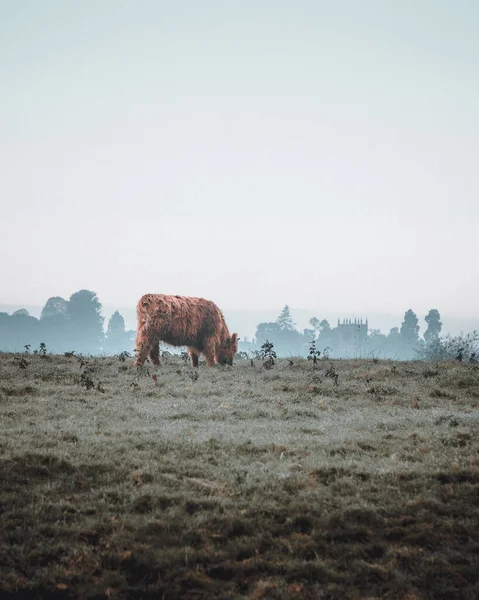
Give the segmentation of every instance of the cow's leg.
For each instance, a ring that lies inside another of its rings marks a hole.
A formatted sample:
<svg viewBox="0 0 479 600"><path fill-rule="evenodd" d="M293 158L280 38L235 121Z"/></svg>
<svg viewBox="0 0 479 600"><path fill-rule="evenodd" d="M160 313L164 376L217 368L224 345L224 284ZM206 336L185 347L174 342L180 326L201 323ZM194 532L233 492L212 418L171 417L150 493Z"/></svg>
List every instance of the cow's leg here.
<svg viewBox="0 0 479 600"><path fill-rule="evenodd" d="M195 348L189 347L188 346L188 351L190 356L191 364L194 367L198 367L199 357L199 353Z"/></svg>
<svg viewBox="0 0 479 600"><path fill-rule="evenodd" d="M150 330L146 328L140 328L137 333L136 344L137 351L136 366L138 367L143 365L148 355L149 355L153 364L159 365L159 337L154 330Z"/></svg>
<svg viewBox="0 0 479 600"><path fill-rule="evenodd" d="M214 338L208 338L204 345L203 353L206 359L208 366L215 366L215 356L216 344Z"/></svg>
<svg viewBox="0 0 479 600"><path fill-rule="evenodd" d="M150 351L149 353L150 359L153 365L159 366L160 365L160 361L159 357L160 353L159 346L159 342L158 340L151 348L150 346Z"/></svg>
<svg viewBox="0 0 479 600"><path fill-rule="evenodd" d="M137 332L136 341L136 366L138 367L143 365L148 355L149 350L150 346L150 342L148 338L148 333L144 328L139 328Z"/></svg>

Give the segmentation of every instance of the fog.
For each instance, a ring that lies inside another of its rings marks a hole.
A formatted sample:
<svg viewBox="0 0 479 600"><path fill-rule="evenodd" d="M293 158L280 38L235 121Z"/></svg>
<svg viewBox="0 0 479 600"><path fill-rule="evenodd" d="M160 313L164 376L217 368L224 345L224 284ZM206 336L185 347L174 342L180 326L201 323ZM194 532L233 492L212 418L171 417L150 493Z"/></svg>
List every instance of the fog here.
<svg viewBox="0 0 479 600"><path fill-rule="evenodd" d="M380 330L386 334L394 327L399 327L403 319L405 310L398 314L374 313L361 314L353 312L324 312L320 310L304 309L291 307L291 312L296 328L301 331L305 328L310 327L309 321L314 317L321 319L327 319L333 327L338 320L347 319L359 319L368 320L370 330ZM254 338L258 324L265 322L271 322L276 320L283 307L278 306L263 310L245 309L228 309L224 310L225 317L231 331L239 332L242 340L250 340ZM479 318L469 318L451 317L441 312L441 317L444 332L455 335L479 329ZM137 325L136 311L134 306L121 307L123 306L102 305L102 314L105 319L104 330L113 313L117 310L123 316L126 330L135 330ZM31 316L39 319L42 311L42 306L4 304L0 303L0 312L12 313L23 308L27 310ZM420 334L423 335L427 327L424 320L425 314L418 313Z"/></svg>
<svg viewBox="0 0 479 600"><path fill-rule="evenodd" d="M465 0L388 3L376 0L223 3L219 1L84 2L1 0L0 5L0 75L3 89L0 113L0 257L0 304L40 307L52 296L68 298L78 289L94 290L106 308L132 310L142 293L152 292L203 296L215 300L230 318L247 310L258 316L236 321L246 335L253 336L257 324L288 303L302 328L312 315L321 318L365 317L377 328L398 327L406 309L413 308L421 319L432 308L440 309L444 324L477 324L479 283L472 269L477 255L479 123L479 5Z"/></svg>

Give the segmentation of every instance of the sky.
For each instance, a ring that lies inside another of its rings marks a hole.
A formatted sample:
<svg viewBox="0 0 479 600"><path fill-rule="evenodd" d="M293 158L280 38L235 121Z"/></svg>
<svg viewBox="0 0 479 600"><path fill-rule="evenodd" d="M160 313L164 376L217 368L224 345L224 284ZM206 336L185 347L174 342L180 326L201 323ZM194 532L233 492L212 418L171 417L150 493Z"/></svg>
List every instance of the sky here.
<svg viewBox="0 0 479 600"><path fill-rule="evenodd" d="M337 314L403 313L409 307L424 315L432 307L443 315L479 318L479 279L477 275L479 200L479 3L475 0L295 0L214 0L81 0L0 0L0 304L43 305L50 296L68 297L80 288L95 290L101 302L113 306L133 306L144 292L201 296L214 300L224 309L256 310L286 305Z"/></svg>

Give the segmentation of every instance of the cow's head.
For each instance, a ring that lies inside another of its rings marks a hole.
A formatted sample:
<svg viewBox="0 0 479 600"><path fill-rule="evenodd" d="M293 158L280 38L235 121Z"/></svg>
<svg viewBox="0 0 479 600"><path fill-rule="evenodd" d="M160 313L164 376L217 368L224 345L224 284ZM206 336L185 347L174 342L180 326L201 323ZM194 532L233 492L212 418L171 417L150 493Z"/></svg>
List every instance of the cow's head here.
<svg viewBox="0 0 479 600"><path fill-rule="evenodd" d="M238 346L238 337L236 333L231 334L233 335L227 337L221 344L218 353L217 359L220 364L227 365L232 365L234 357L237 352Z"/></svg>

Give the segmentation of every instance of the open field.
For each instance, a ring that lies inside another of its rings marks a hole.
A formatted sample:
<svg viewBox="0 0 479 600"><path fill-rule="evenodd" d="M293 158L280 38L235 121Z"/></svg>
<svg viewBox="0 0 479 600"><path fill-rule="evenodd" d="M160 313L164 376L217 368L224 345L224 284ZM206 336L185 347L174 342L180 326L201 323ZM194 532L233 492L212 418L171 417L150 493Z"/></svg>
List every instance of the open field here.
<svg viewBox="0 0 479 600"><path fill-rule="evenodd" d="M202 363L196 373L178 357L156 371L145 369L137 376L131 359L99 358L82 363L75 357L25 356L27 364L12 355L0 354L0 513L0 598L165 598L300 598L323 599L388 598L398 600L479 598L479 367L469 364L365 361L320 361L316 369L307 360L280 360L268 371L260 361L239 360L234 367L208 368Z"/></svg>

